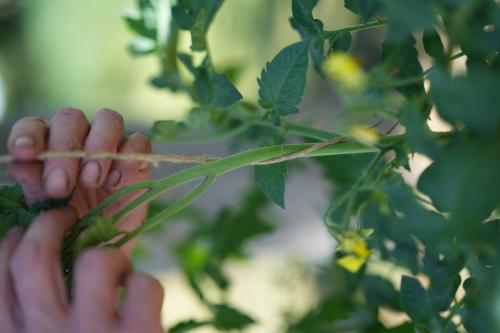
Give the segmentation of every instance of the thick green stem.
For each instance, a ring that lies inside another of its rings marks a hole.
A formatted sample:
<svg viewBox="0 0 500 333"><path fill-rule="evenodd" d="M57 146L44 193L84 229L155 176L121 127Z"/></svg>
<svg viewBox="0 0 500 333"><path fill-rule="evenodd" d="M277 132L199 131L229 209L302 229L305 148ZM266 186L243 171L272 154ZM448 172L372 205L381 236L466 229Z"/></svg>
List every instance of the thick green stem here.
<svg viewBox="0 0 500 333"><path fill-rule="evenodd" d="M142 182L126 188L112 195L104 200L85 217L93 216L99 213L115 201L124 196L138 190L146 188L149 190L140 196L125 208L120 211L113 217L117 222L116 217L122 218L129 212L146 202L151 200L167 190L192 181L210 174L218 176L246 166L254 165L260 162L292 154L311 147L314 144L289 144L259 148L229 156L225 158L188 168L158 180ZM347 142L325 147L307 154L307 157L349 154L356 154L373 152L377 152L379 148L366 146L355 142Z"/></svg>
<svg viewBox="0 0 500 333"><path fill-rule="evenodd" d="M202 184L197 187L192 191L185 196L173 203L169 207L150 218L143 224L132 231L128 233L122 238L114 243L113 245L118 246L122 246L135 237L157 226L162 222L188 206L192 203L209 188L216 181L216 176L208 175Z"/></svg>

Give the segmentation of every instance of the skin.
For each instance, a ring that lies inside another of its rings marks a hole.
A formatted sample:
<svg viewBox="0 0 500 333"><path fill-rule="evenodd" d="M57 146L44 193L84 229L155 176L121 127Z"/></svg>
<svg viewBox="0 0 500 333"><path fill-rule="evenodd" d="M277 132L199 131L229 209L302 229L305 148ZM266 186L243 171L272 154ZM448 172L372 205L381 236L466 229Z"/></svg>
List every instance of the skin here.
<svg viewBox="0 0 500 333"><path fill-rule="evenodd" d="M102 248L88 250L79 257L75 265L73 292L74 297L70 301L66 292L59 254L63 238L80 217L94 207L103 198L127 185L147 179L149 175L149 165L141 162L96 160L56 159L40 162L33 160L43 150L60 151L76 150L139 153L151 153L150 143L144 135L137 133L123 139L124 123L122 117L114 111L106 109L100 110L90 124L81 111L74 109L62 109L55 113L50 122L40 118L23 118L14 125L8 140L8 149L17 161L10 166L10 174L22 185L27 203L31 204L51 198L63 198L72 194L69 207L40 214L26 231L14 228L0 244L0 332L26 333L77 332L128 332L161 332L160 317L164 291L158 281L147 275L132 272L132 266L127 256L134 244L128 244L122 249ZM140 207L119 223L120 229L131 230L144 221L147 207ZM128 204L135 194L118 202L104 214L109 214ZM120 287L125 289L125 298L121 307L118 296Z"/></svg>

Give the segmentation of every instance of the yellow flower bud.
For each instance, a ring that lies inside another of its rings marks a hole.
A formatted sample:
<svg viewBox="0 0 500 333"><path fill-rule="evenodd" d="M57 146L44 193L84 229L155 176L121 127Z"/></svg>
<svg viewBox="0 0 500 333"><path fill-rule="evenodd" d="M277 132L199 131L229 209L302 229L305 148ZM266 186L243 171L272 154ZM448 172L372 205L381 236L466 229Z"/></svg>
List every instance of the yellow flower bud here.
<svg viewBox="0 0 500 333"><path fill-rule="evenodd" d="M366 259L360 258L353 255L348 255L346 256L341 258L337 260L337 264L342 267L344 268L351 273L357 273L366 261Z"/></svg>
<svg viewBox="0 0 500 333"><path fill-rule="evenodd" d="M366 85L367 78L365 73L357 61L353 57L348 54L340 52L336 52L331 55L324 61L323 68L326 75L331 79L336 81L344 88L348 90L360 90Z"/></svg>
<svg viewBox="0 0 500 333"><path fill-rule="evenodd" d="M370 145L374 145L378 143L380 138L380 135L376 130L371 127L359 125L356 125L351 127L350 131L350 135L356 140Z"/></svg>
<svg viewBox="0 0 500 333"><path fill-rule="evenodd" d="M371 229L367 229L360 232L348 231L343 234L338 236L339 245L336 249L343 252L347 255L337 260L337 264L352 273L356 273L371 256L372 252L368 247L365 237L368 237L374 231Z"/></svg>

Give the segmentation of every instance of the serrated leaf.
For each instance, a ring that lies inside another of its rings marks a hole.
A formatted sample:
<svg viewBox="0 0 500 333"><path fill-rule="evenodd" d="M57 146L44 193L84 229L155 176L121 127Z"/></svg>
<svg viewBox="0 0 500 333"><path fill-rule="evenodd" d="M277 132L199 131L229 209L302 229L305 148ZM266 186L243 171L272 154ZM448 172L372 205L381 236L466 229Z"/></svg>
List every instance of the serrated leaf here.
<svg viewBox="0 0 500 333"><path fill-rule="evenodd" d="M259 165L255 166L254 177L255 181L259 187L272 202L285 209L284 195L285 191L285 184L287 169L287 162L283 162L269 165Z"/></svg>
<svg viewBox="0 0 500 333"><path fill-rule="evenodd" d="M107 242L120 235L123 234L113 223L112 219L108 217L92 217L92 219L89 226L76 241L74 244L74 249L77 254L86 249L95 246L100 245Z"/></svg>
<svg viewBox="0 0 500 333"><path fill-rule="evenodd" d="M212 309L214 312L214 322L213 324L216 329L227 331L234 330L241 330L245 328L250 325L255 323L255 320L253 318L242 312L225 304L218 304L212 305Z"/></svg>
<svg viewBox="0 0 500 333"><path fill-rule="evenodd" d="M352 42L352 35L351 33L347 31L343 31L343 32L338 33L333 36L329 39L329 53L336 52L346 52L350 49Z"/></svg>
<svg viewBox="0 0 500 333"><path fill-rule="evenodd" d="M274 117L282 116L299 112L297 105L301 102L304 92L305 87L308 62L308 54L309 42L303 41L291 45L280 51L271 62L266 64L265 68L262 71L260 79L258 79L259 87L260 105L264 108L271 111Z"/></svg>
<svg viewBox="0 0 500 333"><path fill-rule="evenodd" d="M388 40L384 41L382 51L382 62L388 74L401 79L419 76L423 75L423 70L418 58L418 54L413 36L409 35L407 37L401 40ZM401 93L407 97L410 97L416 94L419 95L425 93L425 90L422 82L413 84L398 88Z"/></svg>
<svg viewBox="0 0 500 333"><path fill-rule="evenodd" d="M354 13L360 15L365 22L369 20L381 7L381 3L380 0L344 0L344 7Z"/></svg>
<svg viewBox="0 0 500 333"><path fill-rule="evenodd" d="M215 73L212 78L212 87L211 87L213 91L211 101L211 105L215 107L225 108L230 106L241 100L243 96L241 94L233 84L229 80L226 75L222 74Z"/></svg>
<svg viewBox="0 0 500 333"><path fill-rule="evenodd" d="M417 325L427 326L431 321L433 315L430 302L426 291L417 279L409 276L403 276L401 281L400 300L401 307Z"/></svg>

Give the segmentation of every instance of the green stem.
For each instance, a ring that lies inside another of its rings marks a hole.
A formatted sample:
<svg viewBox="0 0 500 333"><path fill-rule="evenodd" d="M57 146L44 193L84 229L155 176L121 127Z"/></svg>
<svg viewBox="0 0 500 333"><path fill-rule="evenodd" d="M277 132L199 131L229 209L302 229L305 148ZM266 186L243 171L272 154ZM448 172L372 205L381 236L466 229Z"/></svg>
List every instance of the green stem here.
<svg viewBox="0 0 500 333"><path fill-rule="evenodd" d="M282 122L282 126L279 128L268 122L262 120L260 116L259 116L254 119L243 119L244 123L241 125L224 132L211 135L198 136L196 137L190 136L176 139L168 142L177 143L198 143L202 142L205 143L228 139L236 136L244 132L254 126L262 127L277 130L284 129L286 132L306 138L310 139L323 141L333 139L341 134L337 133L297 124L289 121L283 120ZM163 142L161 136L155 137L153 133L150 137L155 141Z"/></svg>
<svg viewBox="0 0 500 333"><path fill-rule="evenodd" d="M90 212L87 215L84 219L98 214L115 201L126 195L141 189L147 188L149 190L137 198L129 205L117 213L113 218L117 221L116 217L122 218L127 213L144 203L149 201L156 197L163 192L174 187L187 183L210 174L218 176L246 166L250 166L268 160L292 154L310 147L314 144L288 144L259 148L236 154L217 160L182 170L176 173L157 180L142 182L126 188L113 194L104 200ZM377 152L379 148L366 146L362 144L354 142L346 142L328 146L309 153L306 157L310 157Z"/></svg>
<svg viewBox="0 0 500 333"><path fill-rule="evenodd" d="M157 226L165 220L174 215L191 204L209 188L215 181L217 177L212 175L210 175L205 178L204 182L197 187L192 191L185 196L178 200L172 204L167 208L150 218L143 224L127 234L112 245L119 247L125 244L132 239L137 236Z"/></svg>
<svg viewBox="0 0 500 333"><path fill-rule="evenodd" d="M361 24L346 27L337 29L330 31L324 31L322 35L323 38L328 38L342 32L348 32L359 31L373 28L375 27L387 25L389 21L386 19L376 19L376 20L369 22Z"/></svg>

